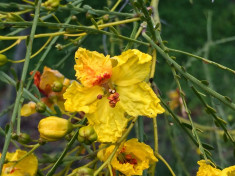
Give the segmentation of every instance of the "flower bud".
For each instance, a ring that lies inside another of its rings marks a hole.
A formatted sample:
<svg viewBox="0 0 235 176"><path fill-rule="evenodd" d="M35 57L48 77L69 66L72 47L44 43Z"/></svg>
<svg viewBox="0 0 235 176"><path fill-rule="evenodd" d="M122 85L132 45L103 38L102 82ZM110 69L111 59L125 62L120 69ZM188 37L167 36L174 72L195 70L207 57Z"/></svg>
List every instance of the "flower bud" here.
<svg viewBox="0 0 235 176"><path fill-rule="evenodd" d="M1 66L5 65L8 61L6 56L2 54L0 54L0 66Z"/></svg>
<svg viewBox="0 0 235 176"><path fill-rule="evenodd" d="M80 128L78 137L78 141L81 143L86 143L84 144L89 145L93 142L97 140L97 135L92 126L87 126Z"/></svg>
<svg viewBox="0 0 235 176"><path fill-rule="evenodd" d="M18 140L18 135L16 133L12 133L11 138L15 140Z"/></svg>
<svg viewBox="0 0 235 176"><path fill-rule="evenodd" d="M91 169L87 167L79 167L81 168L74 169L72 172L73 175L80 176L93 176L94 173L93 169Z"/></svg>
<svg viewBox="0 0 235 176"><path fill-rule="evenodd" d="M55 81L54 83L53 81L52 90L55 92L61 92L61 91L63 88L63 84L59 81Z"/></svg>
<svg viewBox="0 0 235 176"><path fill-rule="evenodd" d="M62 138L67 134L71 132L73 128L71 123L68 120L54 116L50 116L50 117L45 118L40 121L38 127L38 128L40 135L41 138L46 140L47 141L56 141Z"/></svg>
<svg viewBox="0 0 235 176"><path fill-rule="evenodd" d="M86 18L89 19L93 18L93 15L88 12L86 14Z"/></svg>
<svg viewBox="0 0 235 176"><path fill-rule="evenodd" d="M39 113L44 113L46 110L46 105L42 102L38 102L36 105L36 111Z"/></svg>
<svg viewBox="0 0 235 176"><path fill-rule="evenodd" d="M109 19L109 15L107 14L102 17L102 19L105 21L103 22L107 22Z"/></svg>
<svg viewBox="0 0 235 176"><path fill-rule="evenodd" d="M31 142L31 140L30 136L26 133L21 133L18 137L18 142L25 144L29 144L27 143Z"/></svg>
<svg viewBox="0 0 235 176"><path fill-rule="evenodd" d="M44 4L43 2L43 6L45 6L47 10L52 11L56 9L60 4L60 0L47 0Z"/></svg>

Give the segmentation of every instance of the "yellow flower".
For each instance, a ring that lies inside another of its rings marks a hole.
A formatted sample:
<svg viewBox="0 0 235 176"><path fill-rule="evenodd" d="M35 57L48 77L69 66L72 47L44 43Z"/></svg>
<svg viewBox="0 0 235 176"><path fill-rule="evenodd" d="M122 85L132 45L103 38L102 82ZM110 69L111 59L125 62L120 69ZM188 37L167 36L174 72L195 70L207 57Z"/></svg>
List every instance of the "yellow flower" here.
<svg viewBox="0 0 235 176"><path fill-rule="evenodd" d="M207 164L205 160L200 160L199 162L198 160L198 164L200 165L198 172L197 171L197 176L235 176L235 165L233 166L228 167L222 170L222 171L219 169L217 169L213 167L209 164Z"/></svg>
<svg viewBox="0 0 235 176"><path fill-rule="evenodd" d="M173 110L180 106L180 103L181 99L179 90L178 89L176 90L171 91L168 93L168 97L172 100L169 102L170 109Z"/></svg>
<svg viewBox="0 0 235 176"><path fill-rule="evenodd" d="M207 164L205 160L201 160L197 162L200 166L198 172L197 171L197 176L220 176L221 172L222 171L213 167L209 164Z"/></svg>
<svg viewBox="0 0 235 176"><path fill-rule="evenodd" d="M23 105L21 109L21 116L25 116L26 117L31 115L35 113L36 113L36 103L31 101L28 103Z"/></svg>
<svg viewBox="0 0 235 176"><path fill-rule="evenodd" d="M54 105L57 105L63 112L64 110L64 101L63 94L67 88L70 84L70 80L66 78L58 71L45 66L42 75L38 70L34 76L34 83L37 87L40 92L45 96L40 99L40 101L44 102L54 113ZM36 113L35 106L36 104L32 102L27 103L29 104L24 104L21 110L21 116L29 116L35 113ZM56 92L53 91L53 86L56 82L56 84L61 84L62 87L60 92Z"/></svg>
<svg viewBox="0 0 235 176"><path fill-rule="evenodd" d="M15 165L14 166L15 162L9 162L5 164L4 164L1 176L33 176L36 174L38 166L38 161L34 154L31 154L19 162ZM22 158L28 152L21 150L16 150L16 152L14 153L7 153L6 158L7 161L16 161ZM0 155L1 157L1 153Z"/></svg>
<svg viewBox="0 0 235 176"><path fill-rule="evenodd" d="M40 121L38 127L38 128L40 135L41 138L46 140L47 141L56 141L62 138L72 130L72 125L68 120L54 116L50 116L50 117L45 118L41 120Z"/></svg>
<svg viewBox="0 0 235 176"><path fill-rule="evenodd" d="M144 170L150 167L148 166L153 163L158 161L156 157L154 156L153 151L150 146L147 145L143 143L137 142L139 141L136 138L129 140L124 143L120 146L118 150L114 156L111 162L111 164L114 169L119 171L128 176L135 175L142 175L143 170ZM115 147L116 146L112 145L111 146L98 152L97 157L102 161L106 161L107 159L110 155Z"/></svg>
<svg viewBox="0 0 235 176"><path fill-rule="evenodd" d="M103 142L116 142L118 138L122 136L123 131L126 127L128 120L125 116L125 114L132 116L144 115L150 117L155 117L159 114L164 112L164 110L159 103L160 101L151 88L146 82L150 72L151 56L143 53L138 50L134 49L123 52L120 56L116 56L111 58L119 63L116 66L112 68L112 63L110 57L94 51L89 51L80 47L75 54L76 63L75 68L77 78L81 84L74 81L66 91L64 95L65 101L65 109L70 112L81 111L85 112L89 122L94 128L98 136L98 141Z"/></svg>
<svg viewBox="0 0 235 176"><path fill-rule="evenodd" d="M235 176L235 165L233 166L231 166L226 168L222 170L221 175L222 176Z"/></svg>

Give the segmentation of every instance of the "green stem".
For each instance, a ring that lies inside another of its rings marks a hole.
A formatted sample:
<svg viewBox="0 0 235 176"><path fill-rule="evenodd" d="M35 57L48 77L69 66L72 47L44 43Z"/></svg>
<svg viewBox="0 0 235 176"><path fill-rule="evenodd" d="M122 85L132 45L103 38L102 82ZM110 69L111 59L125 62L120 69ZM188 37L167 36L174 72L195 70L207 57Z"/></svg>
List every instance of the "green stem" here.
<svg viewBox="0 0 235 176"><path fill-rule="evenodd" d="M171 176L176 176L174 172L166 160L158 153L156 154L155 154L157 158L161 160L167 167L171 173L173 175Z"/></svg>
<svg viewBox="0 0 235 176"><path fill-rule="evenodd" d="M12 85L16 87L16 82L10 77L6 74L4 72L0 71L0 80L8 84ZM36 102L36 103L40 101L38 98L37 98L31 93L26 89L24 87L23 92L23 97L26 99L32 100L32 101ZM48 116L50 115L54 115L53 114L49 107L47 107L47 113L43 113Z"/></svg>
<svg viewBox="0 0 235 176"><path fill-rule="evenodd" d="M112 152L106 161L94 172L94 176L98 175L105 166L106 168L106 164L107 166L111 161L117 151L119 147L119 145L117 144Z"/></svg>
<svg viewBox="0 0 235 176"><path fill-rule="evenodd" d="M49 171L46 176L52 176L54 173L56 169L61 163L61 162L70 148L71 148L72 145L75 141L77 137L78 133L78 130L80 129L77 129L74 135L71 140L67 144L65 148L58 159L53 166Z"/></svg>
<svg viewBox="0 0 235 176"><path fill-rule="evenodd" d="M39 143L35 145L34 146L34 147L22 157L18 160L17 161L13 161L15 162L13 167L27 157L31 154L38 148L41 146Z"/></svg>
<svg viewBox="0 0 235 176"><path fill-rule="evenodd" d="M186 103L184 94L183 92L178 78L174 67L172 67L172 72L177 85L180 92L180 95L182 99L183 103L183 105L190 121L192 128L192 134L196 137L199 147L199 149L202 153L205 160L207 160L207 156L206 155L200 139L197 133L197 131L192 120L190 112Z"/></svg>
<svg viewBox="0 0 235 176"><path fill-rule="evenodd" d="M156 45L154 41L148 36L147 37L146 33L143 33L143 37L148 41L149 41L154 48L162 55L164 59L170 63L177 71L181 73L181 75L187 79L188 80L195 84L202 89L212 96L219 100L225 104L232 109L235 110L235 104L231 102L231 100L227 97L222 95L211 89L196 78L190 74L182 67L171 58L170 58L168 54L163 51L160 47Z"/></svg>
<svg viewBox="0 0 235 176"><path fill-rule="evenodd" d="M13 108L13 113L11 118L11 122L13 126L14 126L16 118L18 111L19 104L22 97L23 92L23 88L26 77L27 72L29 64L31 52L32 52L32 47L37 24L39 16L40 9L42 0L38 0L37 4L35 8L35 15L30 35L28 39L27 48L24 66L23 69L20 84L19 89L17 92L14 109ZM2 168L5 160L6 155L10 142L11 138L12 126L10 126L8 131L6 137L2 153L0 161L0 173L2 172Z"/></svg>
<svg viewBox="0 0 235 176"><path fill-rule="evenodd" d="M139 142L144 142L144 127L143 120L143 116L139 116L137 121L138 123L138 130Z"/></svg>
<svg viewBox="0 0 235 176"><path fill-rule="evenodd" d="M226 70L234 74L235 74L235 70L231 69L220 64L204 58L190 53L183 51L174 49L168 48L169 51L175 52L187 55L188 56L190 56L203 61L206 63L211 64L221 69Z"/></svg>
<svg viewBox="0 0 235 176"><path fill-rule="evenodd" d="M158 134L157 121L157 117L155 117L154 119L153 117L153 122L154 136L154 148L156 153L158 153Z"/></svg>

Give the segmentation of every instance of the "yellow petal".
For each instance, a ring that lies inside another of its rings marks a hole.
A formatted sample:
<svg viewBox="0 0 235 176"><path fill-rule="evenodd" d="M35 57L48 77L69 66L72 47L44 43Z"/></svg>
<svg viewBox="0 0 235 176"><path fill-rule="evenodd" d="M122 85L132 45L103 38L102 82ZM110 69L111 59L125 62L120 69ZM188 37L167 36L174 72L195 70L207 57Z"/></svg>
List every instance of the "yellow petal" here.
<svg viewBox="0 0 235 176"><path fill-rule="evenodd" d="M231 166L226 168L222 170L221 176L235 176L235 165L233 166Z"/></svg>
<svg viewBox="0 0 235 176"><path fill-rule="evenodd" d="M81 81L82 84L86 87L91 87L95 85L99 85L103 83L108 80L111 76L112 72L112 64L109 55L105 56L102 54L95 51L90 51L83 48L79 48L76 52L75 54L75 58L76 64L74 67L76 71L76 75L77 79Z"/></svg>
<svg viewBox="0 0 235 176"><path fill-rule="evenodd" d="M128 119L124 117L124 110L117 105L113 108L110 107L108 98L107 97L103 97L97 104L97 108L95 112L91 114L87 114L87 118L89 122L89 124L93 126L96 132L98 137L98 141L103 142L110 142L114 143L115 142L121 137L123 132L127 125Z"/></svg>
<svg viewBox="0 0 235 176"><path fill-rule="evenodd" d="M21 116L25 116L26 117L31 115L35 113L36 113L36 109L35 106L36 108L36 103L34 102L30 102L28 103L23 105L21 109Z"/></svg>
<svg viewBox="0 0 235 176"><path fill-rule="evenodd" d="M158 113L159 114L163 113L165 111L164 110L159 103L160 101L156 95L148 84L144 82L142 82L137 84L129 86L118 86L116 89L119 94L120 102L116 103L119 104L129 115L134 116L136 116L141 115L151 117L156 117Z"/></svg>
<svg viewBox="0 0 235 176"><path fill-rule="evenodd" d="M213 167L209 164L207 164L205 160L201 160L199 161L198 162L199 166L200 165L199 169L197 173L197 176L220 176L221 172L222 171Z"/></svg>
<svg viewBox="0 0 235 176"><path fill-rule="evenodd" d="M145 80L149 75L150 71L150 67L152 58L150 55L140 52L139 50L133 49L134 50L129 50L125 52L124 52L119 56L113 57L118 60L118 64L117 66L113 68L112 77L112 81L117 85L121 86L125 86L132 85Z"/></svg>
<svg viewBox="0 0 235 176"><path fill-rule="evenodd" d="M36 173L38 166L38 161L34 154L31 154L25 158L13 167L13 164L15 163L11 162L6 164L4 164L2 174L0 175L5 176L34 176ZM16 150L16 152L14 153L7 153L6 158L9 161L14 161L18 160L24 156L27 152L22 150Z"/></svg>
<svg viewBox="0 0 235 176"><path fill-rule="evenodd" d="M64 79L64 77L59 71L50 69L50 68L45 66L43 72L43 74L41 76L39 88L40 86L40 89L45 90L47 85L53 86L52 85L55 81L59 81L59 82L63 83Z"/></svg>
<svg viewBox="0 0 235 176"><path fill-rule="evenodd" d="M91 113L95 111L97 102L98 101L97 98L98 95L103 95L102 87L96 86L89 88L84 87L80 84L75 81L66 89L66 91L63 96L64 96L65 101L64 106L65 106L65 110L72 112L78 111L82 111L86 113Z"/></svg>

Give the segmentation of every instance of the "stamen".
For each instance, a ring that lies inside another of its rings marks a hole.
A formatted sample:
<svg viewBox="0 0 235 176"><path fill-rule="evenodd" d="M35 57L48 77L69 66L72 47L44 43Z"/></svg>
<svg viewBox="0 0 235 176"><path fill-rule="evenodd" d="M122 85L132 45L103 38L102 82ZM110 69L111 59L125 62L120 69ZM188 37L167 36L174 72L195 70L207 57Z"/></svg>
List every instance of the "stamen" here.
<svg viewBox="0 0 235 176"><path fill-rule="evenodd" d="M114 108L115 107L117 102L120 101L119 96L119 94L117 93L113 93L115 94L111 94L108 98L110 100L109 103L112 108Z"/></svg>
<svg viewBox="0 0 235 176"><path fill-rule="evenodd" d="M103 95L99 94L97 97L97 99L102 99Z"/></svg>

